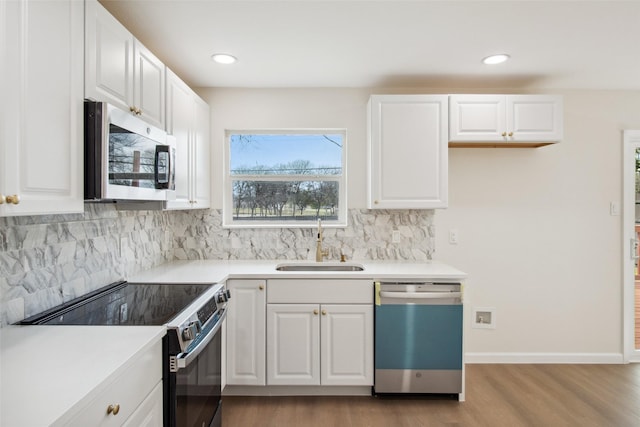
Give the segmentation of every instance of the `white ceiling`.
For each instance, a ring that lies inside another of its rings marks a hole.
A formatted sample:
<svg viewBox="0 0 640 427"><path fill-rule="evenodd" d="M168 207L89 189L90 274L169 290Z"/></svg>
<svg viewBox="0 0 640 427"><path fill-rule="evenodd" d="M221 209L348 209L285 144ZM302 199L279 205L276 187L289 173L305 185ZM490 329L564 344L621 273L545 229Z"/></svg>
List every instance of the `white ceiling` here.
<svg viewBox="0 0 640 427"><path fill-rule="evenodd" d="M193 87L403 87L613 89L640 90L640 1L528 1L332 0L249 1L243 0L100 0L102 4L167 65ZM481 63L483 56L506 52L513 58L505 64L490 67ZM210 55L217 52L231 53L239 58L235 65L223 66L210 61Z"/></svg>

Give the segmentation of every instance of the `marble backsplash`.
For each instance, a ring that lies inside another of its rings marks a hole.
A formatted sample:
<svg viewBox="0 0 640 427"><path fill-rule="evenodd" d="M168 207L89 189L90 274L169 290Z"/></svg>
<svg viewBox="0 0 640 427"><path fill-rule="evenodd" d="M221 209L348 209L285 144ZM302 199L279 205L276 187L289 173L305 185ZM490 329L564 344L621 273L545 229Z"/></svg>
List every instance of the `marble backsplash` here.
<svg viewBox="0 0 640 427"><path fill-rule="evenodd" d="M315 260L316 240L317 228L274 228L250 229L238 228L226 229L222 228L222 211L212 210L182 211L176 216L174 226L174 254L177 259L234 259ZM344 228L323 227L323 247L329 250L329 256L324 259L338 261L342 252L348 259L365 260L412 260L423 261L431 259L434 251L434 240L433 211L407 210L365 210L351 209L348 213L348 226ZM398 232L399 243L392 243L394 230Z"/></svg>
<svg viewBox="0 0 640 427"><path fill-rule="evenodd" d="M265 228L261 229L223 229L221 210L211 209L187 211L118 211L114 204L85 204L85 214L14 217L0 218L0 327L16 322L135 273L174 259L304 259L315 260L316 229ZM434 251L433 211L377 211L353 209L348 212L348 228L324 228L324 246L330 250L329 260L339 260L341 252L349 259L364 260L430 260ZM392 243L394 230L400 242Z"/></svg>
<svg viewBox="0 0 640 427"><path fill-rule="evenodd" d="M170 224L171 213L156 211L117 211L114 204L100 204L86 203L84 214L12 217L0 218L0 326L21 320L113 282L120 280L133 273L173 259L173 237Z"/></svg>

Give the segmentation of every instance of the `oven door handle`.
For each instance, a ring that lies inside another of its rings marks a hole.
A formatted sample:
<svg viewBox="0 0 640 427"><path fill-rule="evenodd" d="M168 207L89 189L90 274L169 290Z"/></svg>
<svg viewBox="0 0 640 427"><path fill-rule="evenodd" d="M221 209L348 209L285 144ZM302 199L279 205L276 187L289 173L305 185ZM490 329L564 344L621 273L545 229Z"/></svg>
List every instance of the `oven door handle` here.
<svg viewBox="0 0 640 427"><path fill-rule="evenodd" d="M178 369L182 369L187 367L191 362L197 359L197 357L211 341L213 338L219 331L225 319L227 314L227 310L224 310L214 327L209 331L206 334L204 338L194 349L187 353L182 353L177 359Z"/></svg>

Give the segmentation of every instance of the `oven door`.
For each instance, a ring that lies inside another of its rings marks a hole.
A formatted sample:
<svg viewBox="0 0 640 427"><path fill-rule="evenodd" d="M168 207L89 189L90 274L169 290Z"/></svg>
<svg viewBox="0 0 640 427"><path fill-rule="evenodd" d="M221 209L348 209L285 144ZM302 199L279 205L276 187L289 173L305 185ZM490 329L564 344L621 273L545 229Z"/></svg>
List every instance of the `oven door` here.
<svg viewBox="0 0 640 427"><path fill-rule="evenodd" d="M221 360L222 356L221 327L224 316L217 323L203 338L193 350L177 359L178 371L171 374L169 391L171 412L169 425L173 427L221 427L222 423L221 394Z"/></svg>

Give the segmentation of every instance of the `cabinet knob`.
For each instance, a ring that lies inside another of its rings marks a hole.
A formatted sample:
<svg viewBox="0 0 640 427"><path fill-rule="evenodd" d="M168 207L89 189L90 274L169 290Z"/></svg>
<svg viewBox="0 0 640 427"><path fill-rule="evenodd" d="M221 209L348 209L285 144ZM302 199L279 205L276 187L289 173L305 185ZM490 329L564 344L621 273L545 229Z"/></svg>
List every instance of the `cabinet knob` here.
<svg viewBox="0 0 640 427"><path fill-rule="evenodd" d="M4 204L6 200L5 196L2 194L0 194L0 204Z"/></svg>
<svg viewBox="0 0 640 427"><path fill-rule="evenodd" d="M507 135L506 131L505 133L504 131L501 135L502 137L506 137Z"/></svg>
<svg viewBox="0 0 640 427"><path fill-rule="evenodd" d="M109 405L107 409L107 414L111 414L116 415L118 414L120 409L120 405L118 404L114 404L116 405Z"/></svg>
<svg viewBox="0 0 640 427"><path fill-rule="evenodd" d="M20 203L20 199L19 196L14 194L15 195L10 195L5 197L6 204L7 203L16 205Z"/></svg>
<svg viewBox="0 0 640 427"><path fill-rule="evenodd" d="M327 314L326 310L322 310L322 315L326 315Z"/></svg>
<svg viewBox="0 0 640 427"><path fill-rule="evenodd" d="M513 137L513 132L509 132L508 136L511 137Z"/></svg>
<svg viewBox="0 0 640 427"><path fill-rule="evenodd" d="M259 285L259 290L262 290L260 291L264 290L264 285Z"/></svg>
<svg viewBox="0 0 640 427"><path fill-rule="evenodd" d="M378 200L374 200L374 204L379 204L379 201Z"/></svg>
<svg viewBox="0 0 640 427"><path fill-rule="evenodd" d="M314 315L318 315L318 313L319 313L317 309L314 309L313 312Z"/></svg>
<svg viewBox="0 0 640 427"><path fill-rule="evenodd" d="M134 106L130 106L130 112L134 113L135 115L136 111L136 107Z"/></svg>
<svg viewBox="0 0 640 427"><path fill-rule="evenodd" d="M136 113L135 111L136 115L140 116L141 114L142 116L142 111L138 108L136 108Z"/></svg>

